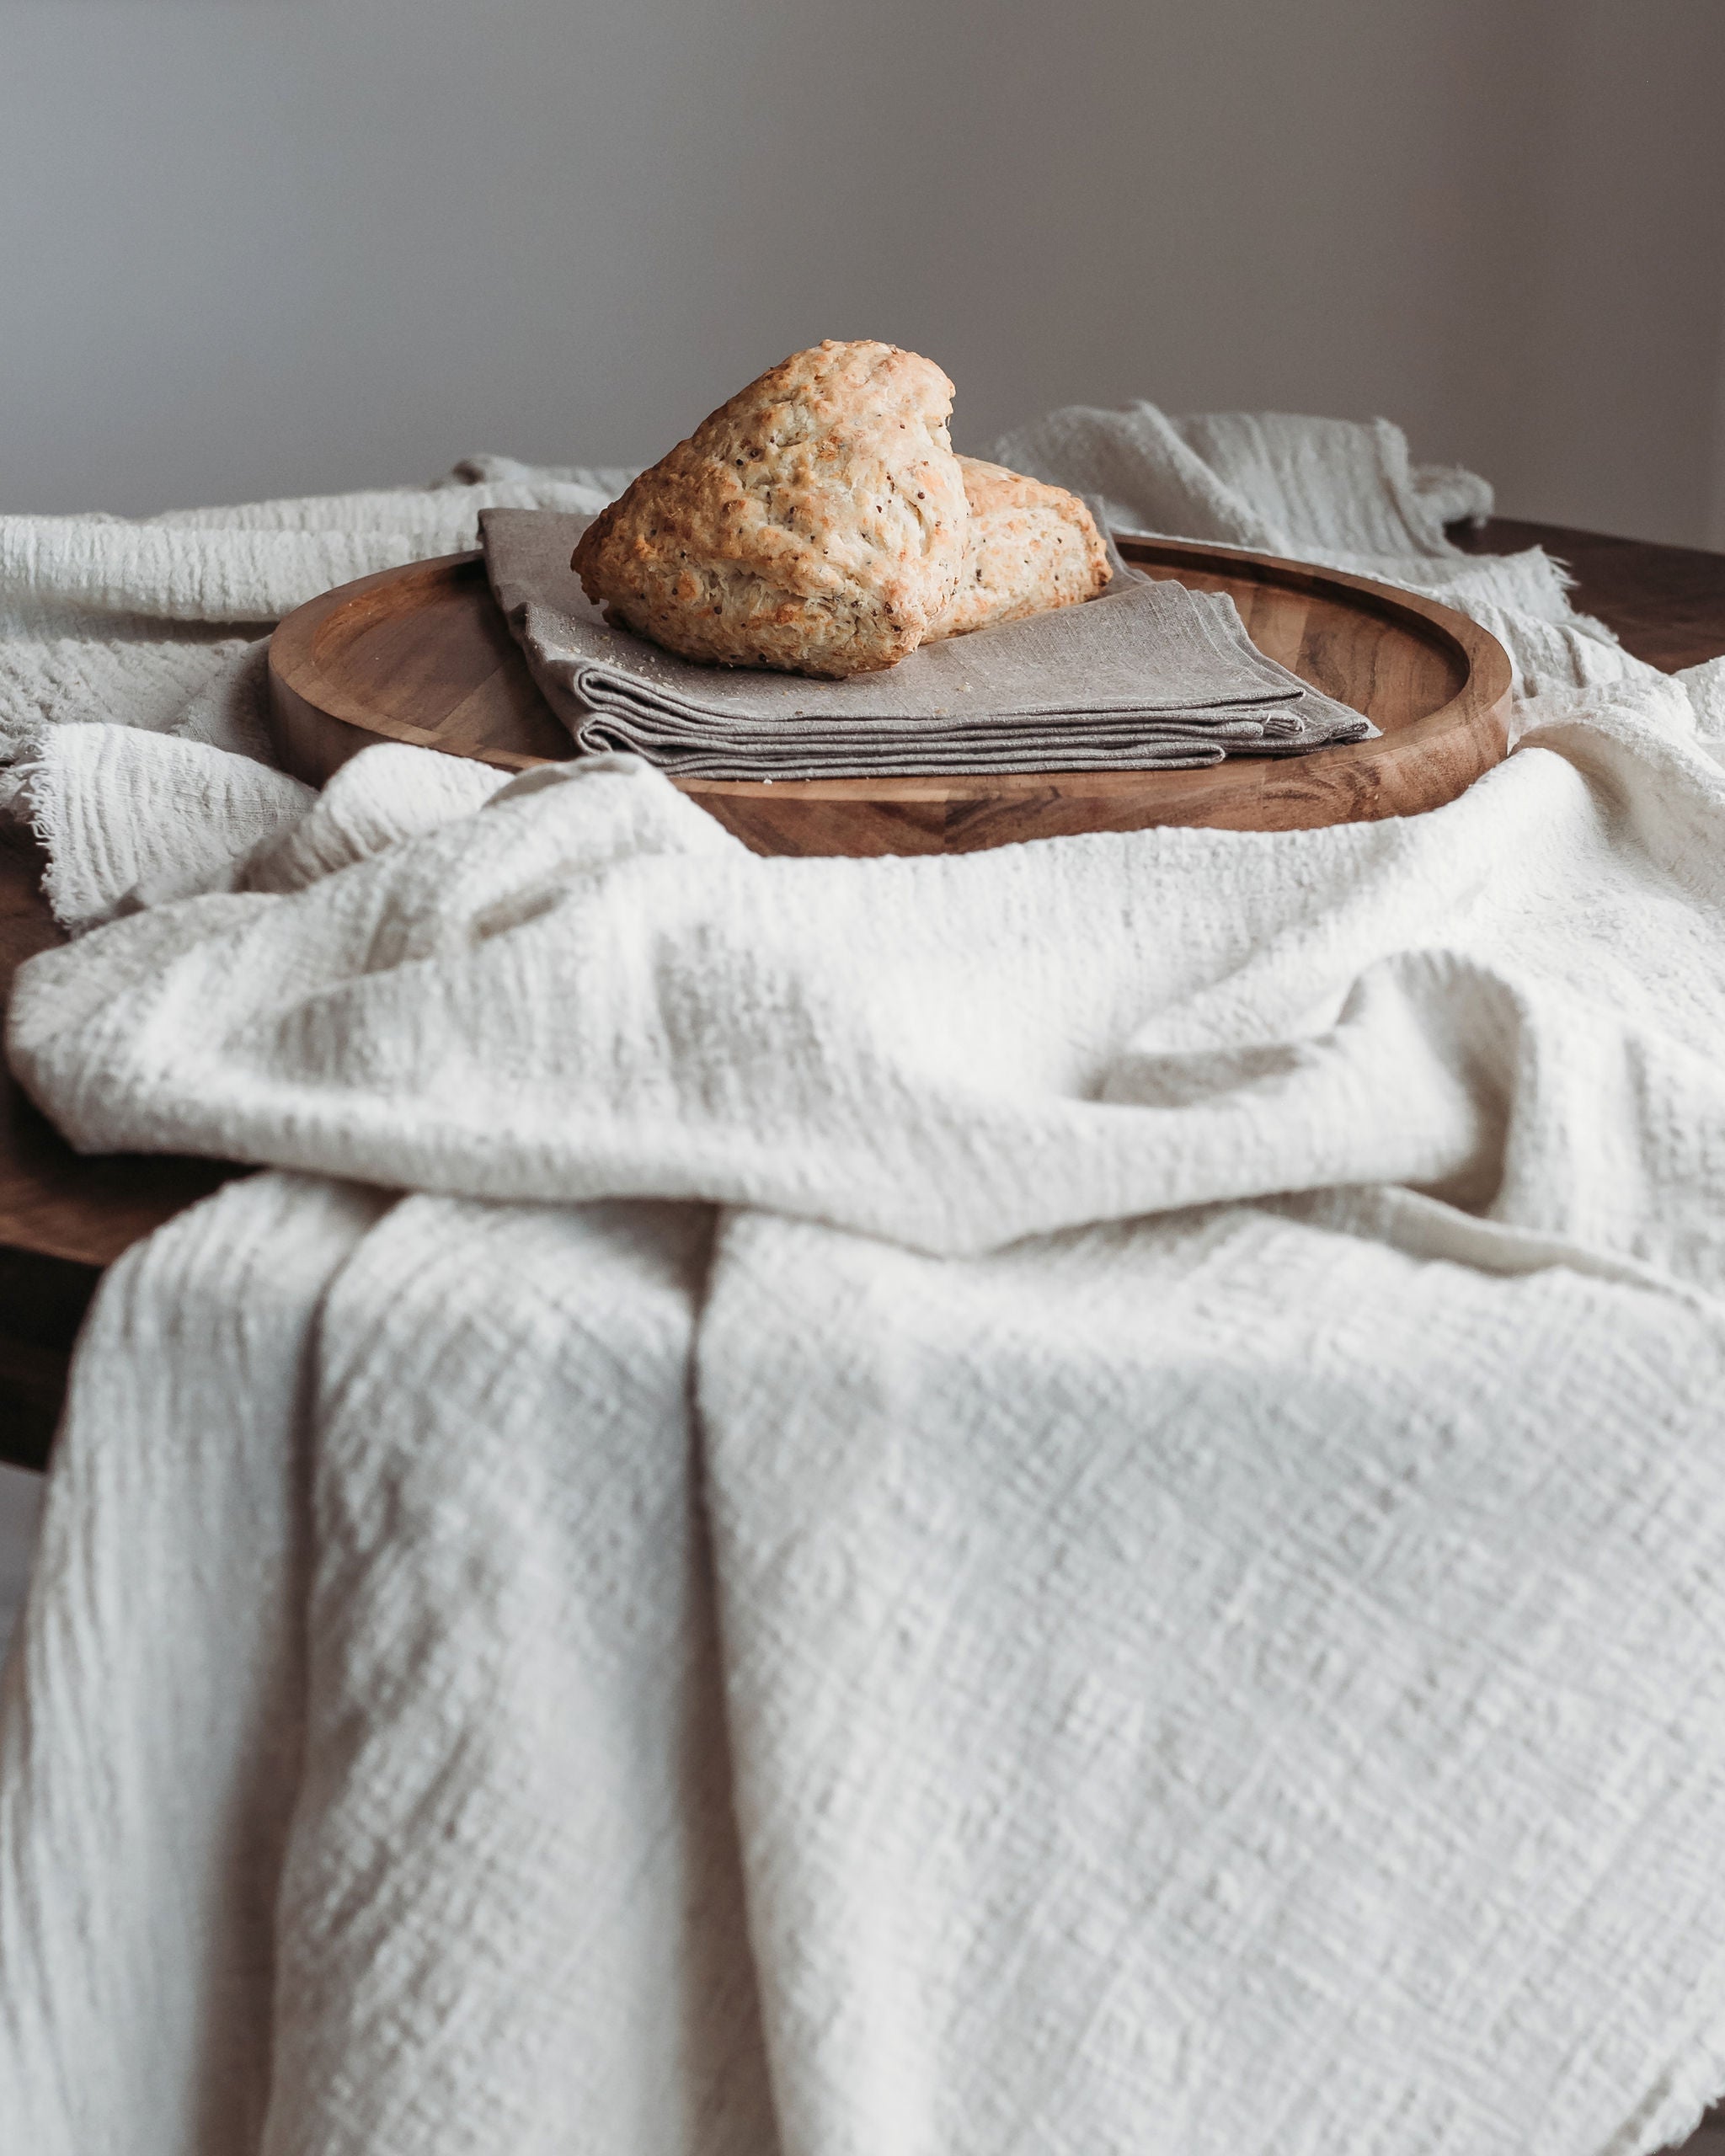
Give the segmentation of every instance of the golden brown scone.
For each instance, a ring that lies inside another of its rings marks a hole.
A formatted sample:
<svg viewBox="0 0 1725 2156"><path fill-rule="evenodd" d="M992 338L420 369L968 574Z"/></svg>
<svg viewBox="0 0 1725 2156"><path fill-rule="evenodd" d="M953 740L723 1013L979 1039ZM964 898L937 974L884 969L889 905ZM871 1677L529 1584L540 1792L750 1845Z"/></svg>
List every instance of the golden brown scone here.
<svg viewBox="0 0 1725 2156"><path fill-rule="evenodd" d="M946 430L953 386L932 362L883 343L827 341L777 365L726 403L594 520L572 556L585 592L614 621L692 660L767 667L835 677L889 667L916 648L953 600L964 556L968 522L964 484Z"/></svg>
<svg viewBox="0 0 1725 2156"><path fill-rule="evenodd" d="M927 640L955 635L1088 600L1108 584L1112 574L1103 542L1086 504L1069 493L980 460L959 457L971 521L965 563L954 600L929 632Z"/></svg>

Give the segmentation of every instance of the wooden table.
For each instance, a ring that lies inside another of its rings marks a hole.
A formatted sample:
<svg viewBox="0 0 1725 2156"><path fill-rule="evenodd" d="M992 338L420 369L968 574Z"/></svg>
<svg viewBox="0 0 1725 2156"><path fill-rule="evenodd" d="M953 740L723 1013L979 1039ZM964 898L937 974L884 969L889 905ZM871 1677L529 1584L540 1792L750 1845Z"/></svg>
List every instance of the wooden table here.
<svg viewBox="0 0 1725 2156"><path fill-rule="evenodd" d="M44 1463L63 1396L69 1350L102 1270L131 1243L239 1171L209 1162L119 1155L85 1160L75 1155L0 1070L0 1460L35 1467ZM1576 603L1607 621L1633 654L1670 671L1725 653L1725 556L1646 544L1563 528L1497 520L1477 532L1454 535L1472 552L1505 552L1541 543L1569 563L1578 579ZM16 838L0 846L0 995L23 959L59 939L39 889L40 858Z"/></svg>

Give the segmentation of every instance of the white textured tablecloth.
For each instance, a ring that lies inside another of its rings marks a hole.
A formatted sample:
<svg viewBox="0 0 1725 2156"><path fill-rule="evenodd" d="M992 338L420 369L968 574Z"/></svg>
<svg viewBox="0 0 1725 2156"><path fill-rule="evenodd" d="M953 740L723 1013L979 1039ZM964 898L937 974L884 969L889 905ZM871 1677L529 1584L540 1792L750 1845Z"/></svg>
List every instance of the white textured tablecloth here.
<svg viewBox="0 0 1725 2156"><path fill-rule="evenodd" d="M1418 819L1276 835L1174 830L1061 841L949 861L759 861L642 766L611 758L515 781L403 748L367 751L317 798L211 741L244 719L256 659L206 651L201 739L71 724L39 732L20 803L49 837L61 918L98 929L24 969L9 1032L13 1067L80 1143L201 1149L272 1164L180 1218L113 1269L80 1346L29 1604L0 1716L0 2122L32 2154L538 2151L878 2156L1003 2150L1633 2156L1682 2131L1725 2081L1725 805L1719 668L1668 682L1572 615L1543 557L1480 566L1442 551L1441 513L1482 504L1461 478L1413 472L1393 430L1242 419L1173 424L1144 408L1044 422L1001 453L1109 495L1135 522L1375 564L1479 611L1517 658L1522 746L1455 804ZM158 543L94 526L35 557Z"/></svg>

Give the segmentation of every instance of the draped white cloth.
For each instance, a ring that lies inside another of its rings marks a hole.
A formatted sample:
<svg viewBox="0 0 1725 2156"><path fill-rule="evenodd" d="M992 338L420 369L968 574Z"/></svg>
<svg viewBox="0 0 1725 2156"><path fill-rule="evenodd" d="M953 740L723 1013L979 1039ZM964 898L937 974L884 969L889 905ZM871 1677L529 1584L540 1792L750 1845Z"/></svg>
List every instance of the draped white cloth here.
<svg viewBox="0 0 1725 2156"><path fill-rule="evenodd" d="M1446 552L1430 505L1478 500L1394 461L1383 430L1181 422L1181 444L1289 550L1346 555L1399 528L1379 565L1491 613L1519 659L1522 746L1456 803L1419 819L1276 835L1175 830L1062 841L956 860L761 861L633 761L606 758L513 782L407 749L368 751L314 801L210 744L99 727L51 731L26 784L69 921L103 925L23 972L8 1038L13 1068L79 1144L204 1150L270 1166L179 1219L114 1268L80 1347L30 1603L0 1719L0 2121L42 2154L585 2150L690 2156L1132 2149L1629 2156L1680 2133L1725 2079L1725 780L1709 754L1717 670L1667 682L1572 615L1543 558L1477 568ZM1061 419L1134 520L1167 526L1170 496L1124 486L1161 419Z"/></svg>

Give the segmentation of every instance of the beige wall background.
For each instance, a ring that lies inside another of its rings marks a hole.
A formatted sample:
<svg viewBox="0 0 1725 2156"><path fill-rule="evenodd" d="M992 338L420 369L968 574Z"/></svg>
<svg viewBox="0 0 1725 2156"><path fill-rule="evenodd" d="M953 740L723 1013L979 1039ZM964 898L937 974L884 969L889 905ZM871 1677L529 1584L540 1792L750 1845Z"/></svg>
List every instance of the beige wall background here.
<svg viewBox="0 0 1725 2156"><path fill-rule="evenodd" d="M1421 456L1466 462L1495 480L1505 512L1725 547L1725 4L1715 0L0 0L0 510L122 510L421 479L479 449L550 462L649 459L762 366L824 334L879 336L929 352L956 379L961 447L1055 403L1151 398L1174 410L1267 407L1398 419Z"/></svg>

